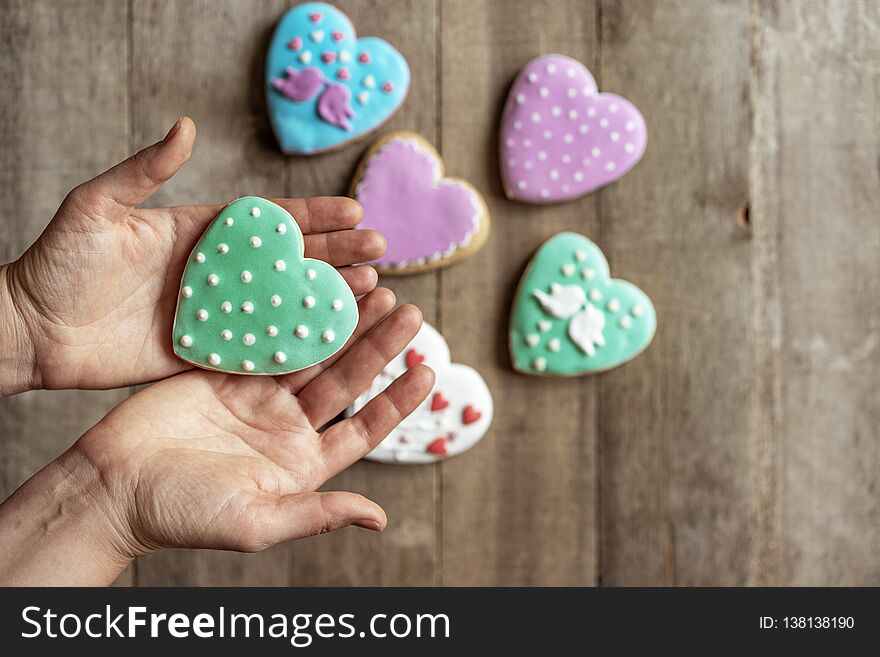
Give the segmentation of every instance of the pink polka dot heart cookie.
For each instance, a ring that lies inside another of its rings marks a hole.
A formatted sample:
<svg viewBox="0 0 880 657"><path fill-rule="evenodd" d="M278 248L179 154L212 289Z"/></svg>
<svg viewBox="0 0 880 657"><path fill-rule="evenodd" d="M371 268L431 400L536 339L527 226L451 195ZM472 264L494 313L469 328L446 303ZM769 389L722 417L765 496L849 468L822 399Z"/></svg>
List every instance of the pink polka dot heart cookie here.
<svg viewBox="0 0 880 657"><path fill-rule="evenodd" d="M618 180L640 160L646 147L647 133L644 119L636 107L626 99L610 93L599 93L595 80L583 64L571 58L560 55L546 55L533 60L526 65L514 81L503 112L500 131L500 154L502 179L507 196L514 200L533 203L553 203L578 197Z"/></svg>

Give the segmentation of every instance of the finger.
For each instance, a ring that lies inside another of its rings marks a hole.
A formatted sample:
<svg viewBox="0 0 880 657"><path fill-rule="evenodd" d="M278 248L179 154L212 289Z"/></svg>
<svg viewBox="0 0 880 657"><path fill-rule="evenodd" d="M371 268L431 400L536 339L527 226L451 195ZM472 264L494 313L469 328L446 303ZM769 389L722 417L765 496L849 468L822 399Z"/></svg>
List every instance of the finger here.
<svg viewBox="0 0 880 657"><path fill-rule="evenodd" d="M350 525L354 525L375 531L382 531L387 524L387 517L383 509L377 504L360 495L349 492L334 491L301 493L276 497L264 496L252 502L249 538L244 547L248 551L261 550L282 542L330 532Z"/></svg>
<svg viewBox="0 0 880 657"><path fill-rule="evenodd" d="M381 233L371 230L342 230L331 232L317 233L306 235L304 239L306 257L323 260L334 266L342 266L367 262L378 259L384 254L387 246L386 241Z"/></svg>
<svg viewBox="0 0 880 657"><path fill-rule="evenodd" d="M324 432L322 439L323 460L327 468L326 477L331 477L371 451L399 424L423 402L433 387L435 378L433 370L423 365L417 365L406 372L352 417L337 424Z"/></svg>
<svg viewBox="0 0 880 657"><path fill-rule="evenodd" d="M364 295L375 289L378 282L378 274L374 268L368 265L357 265L355 266L338 268L340 274L349 286L355 296L359 296Z"/></svg>
<svg viewBox="0 0 880 657"><path fill-rule="evenodd" d="M352 403L357 396L369 387L373 380L392 359L401 352L417 333L422 323L422 312L414 305L403 305L369 331L364 338L352 346L342 357L304 387L298 395L299 404L315 428L322 426Z"/></svg>
<svg viewBox="0 0 880 657"><path fill-rule="evenodd" d="M294 216L300 228L305 235L309 234L350 229L358 225L363 217L363 208L356 200L346 197L311 197L302 199L273 198L269 199L282 207Z"/></svg>
<svg viewBox="0 0 880 657"><path fill-rule="evenodd" d="M353 199L345 197L313 197L311 198L270 198L269 200L281 206L293 216L304 235L352 229L361 221L363 214L362 206ZM193 230L200 233L212 219L219 214L226 204L207 204L209 205L178 206L171 209L176 220L186 219Z"/></svg>
<svg viewBox="0 0 880 657"><path fill-rule="evenodd" d="M181 117L169 131L164 139L144 149L100 175L74 189L67 199L83 212L88 214L98 208L108 216L119 217L125 216L131 209L147 199L179 170L190 157L196 133L194 122L187 117Z"/></svg>
<svg viewBox="0 0 880 657"><path fill-rule="evenodd" d="M354 332L342 349L326 360L310 368L286 376L283 380L290 390L295 394L322 372L328 368L346 353L347 349L352 345L356 343L371 329L392 310L396 301L394 293L386 288L377 288L358 301L359 319Z"/></svg>

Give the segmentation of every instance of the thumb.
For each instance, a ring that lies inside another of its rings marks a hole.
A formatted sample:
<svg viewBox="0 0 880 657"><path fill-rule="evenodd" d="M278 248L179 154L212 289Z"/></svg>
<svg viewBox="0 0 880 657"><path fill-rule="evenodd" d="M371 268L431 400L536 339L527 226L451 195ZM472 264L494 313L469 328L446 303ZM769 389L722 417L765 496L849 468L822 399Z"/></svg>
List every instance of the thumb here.
<svg viewBox="0 0 880 657"><path fill-rule="evenodd" d="M387 524L387 516L379 505L358 494L347 492L335 491L331 492L314 492L262 498L255 501L252 507L249 547L260 550L282 542L333 531L352 525L376 531L382 531Z"/></svg>
<svg viewBox="0 0 880 657"><path fill-rule="evenodd" d="M71 194L72 200L82 208L101 208L111 215L118 214L121 207L127 211L146 200L168 180L175 175L190 157L196 133L195 125L190 118L183 116L171 128L164 139L142 150L93 179L77 187ZM109 200L117 208L107 208Z"/></svg>

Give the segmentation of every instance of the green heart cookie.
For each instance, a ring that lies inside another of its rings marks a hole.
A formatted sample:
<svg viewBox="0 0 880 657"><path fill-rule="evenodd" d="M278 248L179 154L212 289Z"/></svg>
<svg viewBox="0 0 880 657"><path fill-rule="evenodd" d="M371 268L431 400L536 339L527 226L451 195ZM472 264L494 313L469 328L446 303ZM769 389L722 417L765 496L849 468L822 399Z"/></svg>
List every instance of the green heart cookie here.
<svg viewBox="0 0 880 657"><path fill-rule="evenodd" d="M304 258L304 238L294 218L283 208L262 198L244 197L229 204L215 217L192 252L183 274L173 332L174 351L182 359L202 368L240 374L281 374L293 372L323 361L338 351L352 334L358 321L358 310L353 294L341 275L330 265L322 261Z"/></svg>
<svg viewBox="0 0 880 657"><path fill-rule="evenodd" d="M555 235L542 245L526 270L520 283L511 316L510 349L514 368L523 373L568 376L599 372L619 365L635 357L651 343L656 327L656 314L653 304L644 292L630 282L611 278L607 261L598 246L582 235L566 232Z"/></svg>

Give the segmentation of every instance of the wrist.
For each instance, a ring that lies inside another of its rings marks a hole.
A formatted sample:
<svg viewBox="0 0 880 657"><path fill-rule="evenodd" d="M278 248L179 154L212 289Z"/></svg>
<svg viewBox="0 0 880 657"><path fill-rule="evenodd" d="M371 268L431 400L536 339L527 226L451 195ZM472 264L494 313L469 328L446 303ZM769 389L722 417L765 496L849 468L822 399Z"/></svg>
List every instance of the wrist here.
<svg viewBox="0 0 880 657"><path fill-rule="evenodd" d="M125 515L117 512L111 495L97 468L75 446L31 478L0 506L0 585L102 586L111 584L138 554L130 542L122 519Z"/></svg>
<svg viewBox="0 0 880 657"><path fill-rule="evenodd" d="M35 346L17 299L14 277L14 263L0 266L0 398L39 387L41 379L37 363Z"/></svg>

